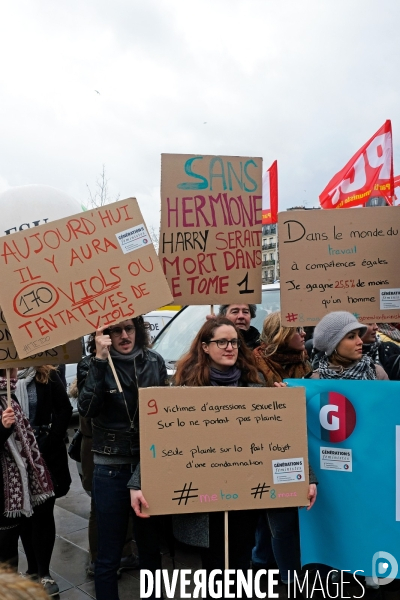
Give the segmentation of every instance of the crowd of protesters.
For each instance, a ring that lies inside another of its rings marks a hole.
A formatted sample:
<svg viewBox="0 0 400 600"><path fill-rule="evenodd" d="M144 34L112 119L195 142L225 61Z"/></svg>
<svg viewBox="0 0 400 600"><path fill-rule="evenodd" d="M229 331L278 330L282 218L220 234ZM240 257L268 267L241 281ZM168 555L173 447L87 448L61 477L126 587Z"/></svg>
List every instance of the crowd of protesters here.
<svg viewBox="0 0 400 600"><path fill-rule="evenodd" d="M149 518L141 510L149 505L141 490L138 388L169 385L202 387L221 386L245 388L254 387L283 387L287 378L355 379L364 380L400 379L400 332L395 325L379 324L361 325L351 313L340 311L327 314L316 326L311 339L306 342L306 332L300 327L284 327L277 312L265 317L261 333L250 324L256 313L255 304L220 305L219 316L210 315L195 337L187 353L178 361L172 382L168 381L165 363L161 356L150 348L148 333L142 317L128 319L109 328L101 327L90 337L87 356L77 366L77 388L80 428L83 435L81 453L84 488L92 493L89 533L90 558L88 572L94 574L97 600L118 600L118 575L122 568L140 568L155 571L161 568L160 537L162 532L171 529L176 540L199 548L203 569L224 569L224 513L217 512ZM67 494L71 482L67 460L65 436L72 410L63 382L55 367L44 366L10 372L11 402L7 394L7 379L4 371L0 373L0 452L2 485L0 489L0 560L16 567L18 562L18 538L22 541L28 564L24 579L40 582L48 596L58 595L59 587L50 575L50 563L55 539L54 510L55 499ZM229 513L229 564L232 569L264 568L277 564L283 584L290 585L289 574L300 568L298 511L295 507L274 509L233 511ZM308 497L310 510L317 498L317 480L310 466ZM367 592L371 598L380 596L372 581L366 578ZM131 538L136 540L138 557L132 551Z"/></svg>

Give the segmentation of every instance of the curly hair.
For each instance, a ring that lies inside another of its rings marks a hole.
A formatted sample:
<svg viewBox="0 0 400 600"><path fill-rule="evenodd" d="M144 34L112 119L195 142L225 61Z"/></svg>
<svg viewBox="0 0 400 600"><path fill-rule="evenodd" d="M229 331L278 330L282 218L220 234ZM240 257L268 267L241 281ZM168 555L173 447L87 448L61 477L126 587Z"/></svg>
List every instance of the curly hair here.
<svg viewBox="0 0 400 600"><path fill-rule="evenodd" d="M223 325L228 325L234 329L238 338L241 342L238 351L238 356L236 365L242 372L242 380L249 383L261 383L258 376L258 372L254 362L252 354L245 344L239 329L227 318L219 316L213 319L208 319L201 328L194 339L188 352L178 361L176 372L174 378L174 384L180 386L184 385L189 386L210 386L210 356L203 349L202 343L209 343L213 337L217 329Z"/></svg>
<svg viewBox="0 0 400 600"><path fill-rule="evenodd" d="M2 566L0 568L0 580L1 598L5 600L48 600L48 596L41 585L37 582L32 581L30 578L24 578L9 568Z"/></svg>
<svg viewBox="0 0 400 600"><path fill-rule="evenodd" d="M135 338L135 346L138 346L140 348L148 348L151 343L149 333L144 321L143 316L139 316L131 319L134 326L136 335ZM87 343L87 351L92 355L96 354L96 349L95 338L96 334L95 332L91 334ZM110 329L108 328L103 331L103 335L109 335Z"/></svg>

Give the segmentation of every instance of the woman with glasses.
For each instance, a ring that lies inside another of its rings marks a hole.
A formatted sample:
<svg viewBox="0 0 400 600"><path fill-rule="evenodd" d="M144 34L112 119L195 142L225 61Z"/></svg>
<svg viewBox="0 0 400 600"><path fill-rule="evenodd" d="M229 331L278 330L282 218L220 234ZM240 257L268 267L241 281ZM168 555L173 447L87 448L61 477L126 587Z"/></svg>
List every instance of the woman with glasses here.
<svg viewBox="0 0 400 600"><path fill-rule="evenodd" d="M109 328L101 327L92 336L88 346L91 356L83 359L78 365L77 375L79 392L78 409L81 416L92 419L94 470L92 490L96 515L98 536L97 557L95 564L95 584L97 600L118 600L118 572L127 529L130 510L130 492L127 485L139 462L139 432L138 387L163 386L167 384L167 374L164 361L160 355L149 349L148 333L142 317L125 320ZM139 552L140 567L153 570L161 568L158 538L159 519L154 518L147 521L135 519L135 537ZM120 392L108 360L111 356L122 390Z"/></svg>
<svg viewBox="0 0 400 600"><path fill-rule="evenodd" d="M240 332L232 322L224 317L217 317L206 321L194 339L187 354L178 362L174 382L178 386L195 386L262 387L265 383L255 367L251 352L243 342ZM203 566L208 571L215 569L224 569L224 520L222 512L214 512L207 514L202 513L173 516L175 537L185 543L200 547ZM237 510L229 512L229 568L247 571L249 567L256 525L258 518L258 510ZM140 488L140 480L132 481L132 505L137 515L142 517L141 505L148 506Z"/></svg>
<svg viewBox="0 0 400 600"><path fill-rule="evenodd" d="M258 369L264 376L268 387L282 387L284 378L302 378L312 372L312 367L307 358L307 354L305 350L305 331L300 327L295 328L282 326L280 312L275 312L266 317L260 337L261 345L252 352ZM267 509L261 517L257 530L255 547L252 556L254 565L264 566L267 559L271 541L274 556L278 566L282 582L287 585L293 581L293 572L300 568L299 529L297 508ZM309 509L314 505L317 493L315 475L310 468L310 483L308 497L310 501Z"/></svg>

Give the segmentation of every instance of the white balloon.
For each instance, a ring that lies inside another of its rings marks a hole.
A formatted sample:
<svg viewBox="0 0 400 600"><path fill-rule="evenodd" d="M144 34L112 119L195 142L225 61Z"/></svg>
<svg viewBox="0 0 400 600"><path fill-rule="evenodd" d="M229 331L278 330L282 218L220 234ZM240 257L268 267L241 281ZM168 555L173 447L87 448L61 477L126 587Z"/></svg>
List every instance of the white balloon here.
<svg viewBox="0 0 400 600"><path fill-rule="evenodd" d="M82 211L84 209L77 200L61 191L50 186L33 184L11 188L0 194L0 217L1 223L0 236L7 235L16 231L31 228L52 221L73 215Z"/></svg>

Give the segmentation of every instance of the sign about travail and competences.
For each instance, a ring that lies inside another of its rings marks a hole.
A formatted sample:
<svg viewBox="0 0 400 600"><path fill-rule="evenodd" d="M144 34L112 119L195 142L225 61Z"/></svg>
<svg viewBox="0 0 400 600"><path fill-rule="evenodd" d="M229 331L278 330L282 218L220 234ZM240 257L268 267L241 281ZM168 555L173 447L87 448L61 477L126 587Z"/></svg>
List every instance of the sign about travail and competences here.
<svg viewBox="0 0 400 600"><path fill-rule="evenodd" d="M306 388L309 460L319 482L316 503L310 511L300 511L301 553L303 564L321 563L340 570L362 570L366 576L397 573L397 563L400 559L398 540L400 536L400 405L398 400L400 393L400 381L303 380L286 380L289 386L301 386ZM388 560L386 570L379 571L379 560L384 556Z"/></svg>
<svg viewBox="0 0 400 600"><path fill-rule="evenodd" d="M281 311L283 323L288 326L314 325L325 315L332 311L348 311L355 314L361 322L400 322L400 274L397 257L400 249L400 212L398 207L370 207L341 210L303 210L280 213L278 218L279 228L280 279L281 291Z"/></svg>
<svg viewBox="0 0 400 600"><path fill-rule="evenodd" d="M261 272L262 200L262 158L218 156L162 154L161 171L161 228L159 244L159 257L175 300L178 304L212 304L228 302L257 303L261 301Z"/></svg>
<svg viewBox="0 0 400 600"><path fill-rule="evenodd" d="M61 345L97 329L147 312L169 302L172 297L136 200L131 198L89 211L0 238L0 278L8 284L0 286L0 303L20 359Z"/></svg>
<svg viewBox="0 0 400 600"><path fill-rule="evenodd" d="M308 469L305 402L304 392L300 389L206 387L202 387L141 388L139 395L142 492L149 505L149 514L171 514L308 505Z"/></svg>

